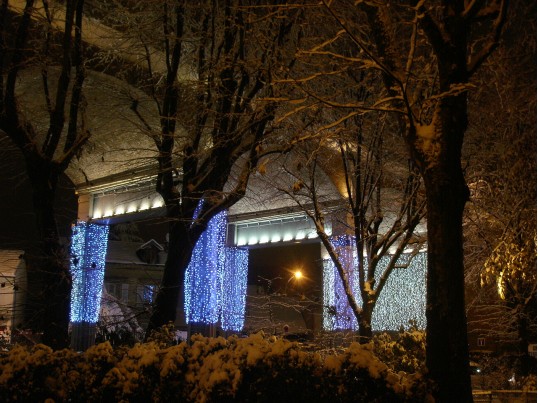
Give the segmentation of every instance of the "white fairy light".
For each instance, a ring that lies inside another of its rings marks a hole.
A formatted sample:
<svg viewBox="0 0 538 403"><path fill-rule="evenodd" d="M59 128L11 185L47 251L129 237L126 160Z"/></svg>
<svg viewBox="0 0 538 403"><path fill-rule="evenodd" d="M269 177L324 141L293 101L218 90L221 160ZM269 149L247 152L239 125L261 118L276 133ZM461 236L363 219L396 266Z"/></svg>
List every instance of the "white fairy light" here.
<svg viewBox="0 0 538 403"><path fill-rule="evenodd" d="M394 269L388 279L376 303L372 318L372 330L397 330L413 321L421 328L425 328L426 323L425 314L426 276L426 253L420 253L415 256L405 254L401 256L397 264L398 268ZM347 297L344 291L342 281L331 259L325 259L323 263L323 293L324 299L323 326L325 330L358 329L357 321L347 301ZM344 270L348 275L348 280L358 305L362 306L358 278L358 262L352 237L341 236L331 239ZM376 273L376 283L390 260L391 256L385 256L379 261Z"/></svg>
<svg viewBox="0 0 538 403"><path fill-rule="evenodd" d="M70 269L72 276L72 283L70 317L71 322L76 323L84 322L91 323L97 323L100 309L101 296L103 285L105 265L105 259L107 248L109 228L108 225L100 225L83 222L79 222L73 228L71 248L71 253Z"/></svg>
<svg viewBox="0 0 538 403"><path fill-rule="evenodd" d="M245 318L246 293L247 283L248 259L248 250L230 247L232 248L226 248L226 262L223 270L221 291L222 295L221 301L222 305L221 312L221 325L224 330L241 331L243 327Z"/></svg>
<svg viewBox="0 0 538 403"><path fill-rule="evenodd" d="M195 246L185 279L185 304L186 316L188 323L196 323L215 324L220 320L224 330L240 331L243 327L246 292L246 287L248 264L248 251L235 248L229 248L225 246L225 241L227 222L227 212L221 212L212 218ZM194 215L196 220L201 203Z"/></svg>

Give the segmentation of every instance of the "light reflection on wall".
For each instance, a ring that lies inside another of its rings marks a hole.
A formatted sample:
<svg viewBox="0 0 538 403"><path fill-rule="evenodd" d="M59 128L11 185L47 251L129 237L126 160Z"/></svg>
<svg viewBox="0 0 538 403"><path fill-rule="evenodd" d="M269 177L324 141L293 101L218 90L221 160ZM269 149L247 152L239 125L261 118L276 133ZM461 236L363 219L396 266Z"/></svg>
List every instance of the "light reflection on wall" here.
<svg viewBox="0 0 538 403"><path fill-rule="evenodd" d="M136 188L129 190L118 190L103 194L93 194L92 201L91 217L94 219L117 216L136 212L140 212L152 209L157 209L164 206L164 202L161 196L152 189L149 190L145 188L141 189Z"/></svg>
<svg viewBox="0 0 538 403"><path fill-rule="evenodd" d="M372 330L398 330L409 325L410 321L415 322L419 328L426 328L425 312L426 282L426 253L419 253L414 257L408 254L403 254L384 287L374 309L372 320ZM323 263L323 291L324 299L323 326L325 330L358 330L358 324L345 295L342 282L331 259L326 259ZM333 238L333 244L349 277L349 282L359 306L363 305L359 290L357 263L357 257L351 237L342 236ZM390 256L380 258L376 275L378 281L383 270L389 262Z"/></svg>
<svg viewBox="0 0 538 403"><path fill-rule="evenodd" d="M231 224L231 242L237 246L253 245L304 240L305 238L312 239L317 237L315 226L311 219L306 215L289 214L291 215L269 218L261 218L258 220L239 222ZM329 235L332 230L332 226L329 220L326 224L326 230Z"/></svg>

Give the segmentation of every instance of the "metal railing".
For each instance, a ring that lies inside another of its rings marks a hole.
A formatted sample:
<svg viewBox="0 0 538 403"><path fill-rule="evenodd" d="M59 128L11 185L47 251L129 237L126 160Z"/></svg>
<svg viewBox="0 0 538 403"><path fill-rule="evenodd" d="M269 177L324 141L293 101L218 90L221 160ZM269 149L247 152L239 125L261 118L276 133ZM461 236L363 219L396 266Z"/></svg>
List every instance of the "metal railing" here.
<svg viewBox="0 0 538 403"><path fill-rule="evenodd" d="M500 403L530 403L537 402L537 391L506 390L493 390L491 391L473 391L473 402L475 403L479 402Z"/></svg>

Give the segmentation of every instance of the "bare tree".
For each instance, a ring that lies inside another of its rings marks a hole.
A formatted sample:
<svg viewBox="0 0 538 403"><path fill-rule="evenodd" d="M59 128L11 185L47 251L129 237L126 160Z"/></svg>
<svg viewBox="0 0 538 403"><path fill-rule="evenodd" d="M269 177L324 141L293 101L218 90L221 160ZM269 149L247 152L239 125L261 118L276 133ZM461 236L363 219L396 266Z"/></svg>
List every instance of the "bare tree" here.
<svg viewBox="0 0 538 403"><path fill-rule="evenodd" d="M468 369L468 351L465 312L462 219L464 207L469 195L461 164L461 150L468 123L467 93L472 87L471 78L497 47L506 16L507 2L502 1L492 4L476 1L358 2L341 1L322 1L328 14L340 28L336 33L308 51L334 56L333 67L352 63L360 70L379 73L379 79L385 89L381 96L371 100L334 100L329 103L349 111L347 118L372 110L392 111L398 116L399 124L405 129L401 133L411 161L417 166L424 182L427 204L428 258L427 321L427 364L429 376L437 386L435 397L443 401L472 401ZM347 53L334 51L334 43L344 37L352 41L354 48L346 47ZM300 79L299 84L309 79Z"/></svg>
<svg viewBox="0 0 538 403"><path fill-rule="evenodd" d="M68 343L69 306L71 286L71 280L65 252L59 239L53 202L55 198L58 180L91 135L84 129L82 88L85 76L82 55L82 11L84 2L80 0L67 3L64 11L57 13L47 1L43 1L39 9L33 0L26 1L23 10L14 9L6 0L0 5L0 129L9 137L22 153L33 192L33 207L37 222L40 243L38 249L28 254L28 280L36 299L32 308L37 321L36 328L43 331L43 342L55 348L65 347ZM44 121L36 120L35 111L19 101L17 90L20 81L33 80L34 74L24 75L24 71L31 68L41 72L42 86L42 96L45 102L47 115ZM56 82L53 78L55 69L60 71Z"/></svg>
<svg viewBox="0 0 538 403"><path fill-rule="evenodd" d="M470 95L470 112L474 122L470 127L464 157L470 161L467 176L471 191L471 200L466 211L464 232L466 239L466 280L474 298L469 300L470 323L475 331L499 341L499 349L518 358L510 364L517 375L527 375L532 367L528 347L536 337L536 81L536 3L517 3L511 10L504 38L499 49L480 71L476 81L482 85Z"/></svg>
<svg viewBox="0 0 538 403"><path fill-rule="evenodd" d="M136 84L152 97L158 106L160 123L158 130L143 122L158 151L158 167L157 190L164 200L169 227L169 251L160 288L147 332L176 319L176 312L185 273L195 244L212 217L231 206L244 195L250 174L261 156L271 151L269 136L275 132L271 126L276 110L275 93L271 84L275 76L286 73L292 63L294 52L292 38L297 38L299 30L294 24L300 13L298 8L283 7L282 2L216 1L191 2L178 0L161 2L141 2L135 7L128 7L107 18L122 17L117 23L130 26L123 31L130 34L129 43L136 43L144 63ZM137 114L137 102L133 99L133 112Z"/></svg>
<svg viewBox="0 0 538 403"><path fill-rule="evenodd" d="M386 5L363 8L376 45L374 60L383 71L388 94L401 100L408 130L404 138L413 160L419 168L424 179L427 199L428 251L427 342L427 364L429 375L438 388L434 394L442 401L472 401L468 370L468 353L464 298L462 220L463 210L469 195L461 167L461 149L467 125L467 89L472 76L497 46L506 15L507 2L501 2L493 7L486 7L479 1L434 3L418 2L409 9L412 15L406 57L398 58L393 39L402 14L395 13ZM435 70L435 79L428 82L429 93L417 93L410 73L418 73L420 68ZM484 32L483 23L490 23L490 29Z"/></svg>
<svg viewBox="0 0 538 403"><path fill-rule="evenodd" d="M361 117L346 120L338 129L320 136L311 135L313 139L301 148L302 154L296 149L292 168L285 171L292 182L279 188L295 200L313 221L316 231L338 272L348 302L358 323L360 342L368 342L372 336L372 315L378 300L389 277L396 268L406 268L421 246L420 236L416 230L425 213L425 202L420 191L420 178L413 166L406 166L406 156L397 153L394 142L386 132L385 121L382 113L375 116ZM332 241L334 233L350 235L348 249L352 249L357 259L355 263L346 262L346 253ZM331 195L327 187L326 181L331 181L341 193ZM358 284L352 285L352 272L358 273ZM330 124L339 119L334 114ZM357 296L354 289L358 286L359 292Z"/></svg>

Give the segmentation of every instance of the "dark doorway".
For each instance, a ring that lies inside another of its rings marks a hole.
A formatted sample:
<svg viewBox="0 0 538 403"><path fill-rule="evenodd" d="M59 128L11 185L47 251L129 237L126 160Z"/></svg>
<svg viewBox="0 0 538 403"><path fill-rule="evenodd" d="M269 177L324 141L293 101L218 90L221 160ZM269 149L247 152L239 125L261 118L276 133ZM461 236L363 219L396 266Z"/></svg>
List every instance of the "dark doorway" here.
<svg viewBox="0 0 538 403"><path fill-rule="evenodd" d="M285 245L261 247L250 249L249 254L248 285L262 285L267 286L268 281L272 289L267 291L284 293L285 290L293 288L297 291L311 295L316 294L320 294L322 283L322 269L320 249L320 243L297 243ZM299 279L294 278L294 273L299 270L300 270L303 276Z"/></svg>

